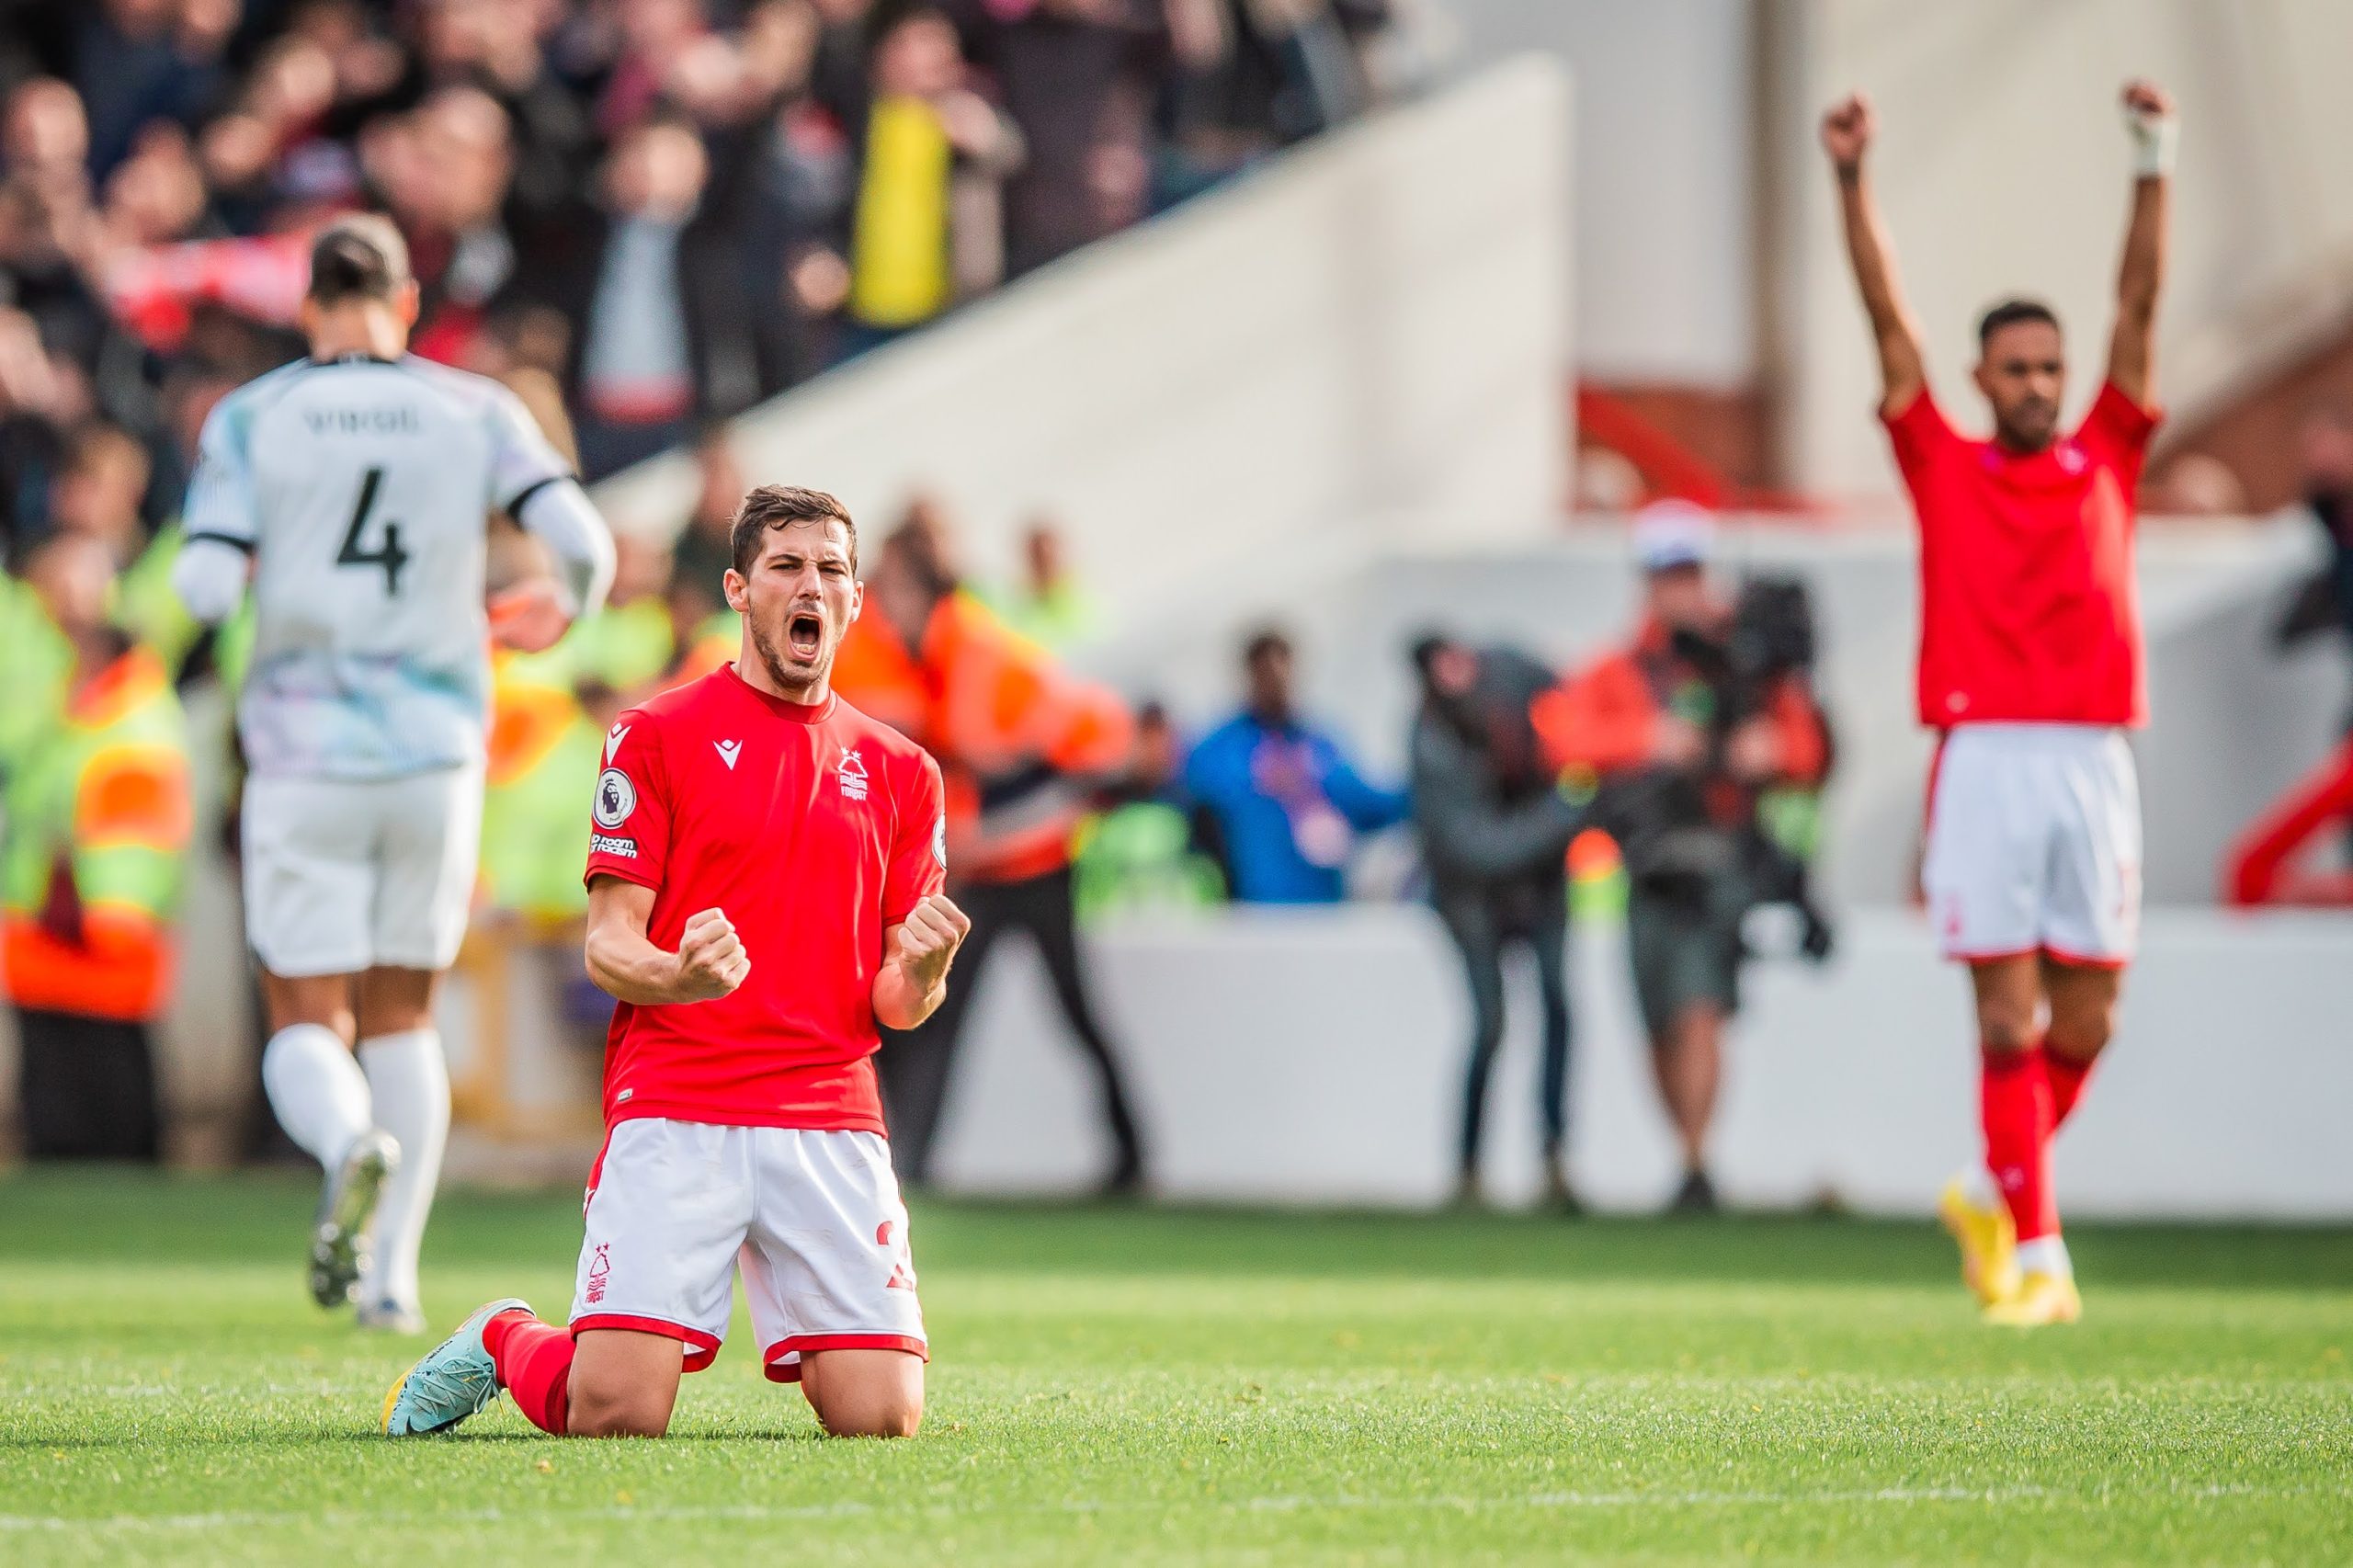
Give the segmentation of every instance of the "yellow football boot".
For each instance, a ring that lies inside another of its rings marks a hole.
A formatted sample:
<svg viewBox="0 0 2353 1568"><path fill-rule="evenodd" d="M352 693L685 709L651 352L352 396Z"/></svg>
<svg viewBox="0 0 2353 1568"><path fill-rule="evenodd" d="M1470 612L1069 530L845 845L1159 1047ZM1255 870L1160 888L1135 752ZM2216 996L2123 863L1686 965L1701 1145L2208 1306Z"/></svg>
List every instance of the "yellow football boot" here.
<svg viewBox="0 0 2353 1568"><path fill-rule="evenodd" d="M2014 1293L1986 1306L1982 1316L1985 1323L1992 1325L2028 1328L2078 1322L2082 1310L2081 1298L2072 1277L2038 1271L2025 1273Z"/></svg>
<svg viewBox="0 0 2353 1568"><path fill-rule="evenodd" d="M1972 1200L1963 1178L1957 1176L1944 1187L1938 1205L1939 1218L1961 1249L1963 1281L1983 1305L1990 1307L2016 1294L2020 1283L2014 1223L2006 1205L1997 1201L1988 1209Z"/></svg>

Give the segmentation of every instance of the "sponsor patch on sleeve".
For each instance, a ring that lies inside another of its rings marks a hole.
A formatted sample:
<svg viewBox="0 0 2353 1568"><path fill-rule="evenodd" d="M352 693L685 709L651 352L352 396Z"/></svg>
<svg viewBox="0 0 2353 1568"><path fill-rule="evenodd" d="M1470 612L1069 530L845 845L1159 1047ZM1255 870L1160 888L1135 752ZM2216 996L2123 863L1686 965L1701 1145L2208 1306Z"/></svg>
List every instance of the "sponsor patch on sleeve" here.
<svg viewBox="0 0 2353 1568"><path fill-rule="evenodd" d="M944 870L948 865L946 825L944 814L937 820L933 838L933 851L939 867Z"/></svg>
<svg viewBox="0 0 2353 1568"><path fill-rule="evenodd" d="M591 839L591 853L631 859L639 858L638 844L633 838L609 835L602 834L593 834Z"/></svg>
<svg viewBox="0 0 2353 1568"><path fill-rule="evenodd" d="M619 828L633 812L637 801L635 789L630 778L620 768L608 767L599 776L593 809L594 819L597 825L608 830Z"/></svg>

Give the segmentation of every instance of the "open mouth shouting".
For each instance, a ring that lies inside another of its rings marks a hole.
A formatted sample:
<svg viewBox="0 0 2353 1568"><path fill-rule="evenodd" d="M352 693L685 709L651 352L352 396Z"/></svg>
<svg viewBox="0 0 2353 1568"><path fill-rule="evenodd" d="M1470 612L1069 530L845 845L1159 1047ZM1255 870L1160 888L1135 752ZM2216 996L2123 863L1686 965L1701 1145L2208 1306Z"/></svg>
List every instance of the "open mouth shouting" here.
<svg viewBox="0 0 2353 1568"><path fill-rule="evenodd" d="M823 615L813 607L794 609L788 618L785 629L788 652L794 660L805 664L816 662L823 651L825 630Z"/></svg>

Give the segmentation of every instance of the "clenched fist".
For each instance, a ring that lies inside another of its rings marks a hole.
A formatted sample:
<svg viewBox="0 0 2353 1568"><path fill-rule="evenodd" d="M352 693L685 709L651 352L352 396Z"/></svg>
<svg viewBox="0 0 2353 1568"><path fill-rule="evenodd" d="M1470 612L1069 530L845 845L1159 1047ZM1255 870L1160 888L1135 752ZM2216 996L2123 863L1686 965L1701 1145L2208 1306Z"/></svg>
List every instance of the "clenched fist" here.
<svg viewBox="0 0 2353 1568"><path fill-rule="evenodd" d="M1835 165L1843 172L1858 168L1876 132L1876 115L1867 97L1858 91L1826 111L1821 125L1821 142Z"/></svg>
<svg viewBox="0 0 2353 1568"><path fill-rule="evenodd" d="M752 963L734 927L721 910L712 908L695 915L686 923L678 952L677 999L688 1003L723 997L740 987Z"/></svg>
<svg viewBox="0 0 2353 1568"><path fill-rule="evenodd" d="M899 927L897 950L893 957L917 992L929 993L945 977L954 956L972 927L969 918L944 894L928 895L914 907Z"/></svg>
<svg viewBox="0 0 2353 1568"><path fill-rule="evenodd" d="M2137 78L2125 85L2121 97L2122 105L2129 120L2137 124L2171 119L2176 112L2173 99L2161 86L2144 78Z"/></svg>

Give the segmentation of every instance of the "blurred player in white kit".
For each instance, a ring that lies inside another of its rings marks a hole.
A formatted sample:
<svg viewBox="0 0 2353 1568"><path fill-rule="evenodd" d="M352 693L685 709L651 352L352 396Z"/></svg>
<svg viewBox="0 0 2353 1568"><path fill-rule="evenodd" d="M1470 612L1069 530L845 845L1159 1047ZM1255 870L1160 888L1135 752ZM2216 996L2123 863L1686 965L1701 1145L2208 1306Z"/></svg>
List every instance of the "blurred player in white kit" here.
<svg viewBox="0 0 2353 1568"><path fill-rule="evenodd" d="M242 816L247 938L260 964L272 1032L262 1061L266 1089L278 1119L326 1172L309 1255L309 1288L323 1307L356 1301L362 1326L407 1333L421 1331L417 1261L450 1116L448 1077L430 1008L438 979L458 955L475 880L492 636L526 651L547 647L604 598L614 552L606 525L518 400L499 383L407 356L419 295L399 233L382 218L347 217L316 238L301 318L311 353L226 396L206 422L185 512L186 540L174 585L198 619L216 622L235 610L251 583L258 620L253 665L239 703L239 732L250 771ZM487 524L501 510L546 545L562 571L485 601Z"/></svg>

